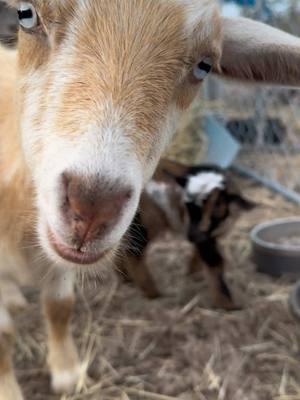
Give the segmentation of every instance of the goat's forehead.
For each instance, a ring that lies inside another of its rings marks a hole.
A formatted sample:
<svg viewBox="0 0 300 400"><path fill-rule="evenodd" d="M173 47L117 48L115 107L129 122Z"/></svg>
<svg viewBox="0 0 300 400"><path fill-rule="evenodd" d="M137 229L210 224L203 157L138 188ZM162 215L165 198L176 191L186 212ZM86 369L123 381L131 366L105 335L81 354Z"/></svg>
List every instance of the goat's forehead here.
<svg viewBox="0 0 300 400"><path fill-rule="evenodd" d="M146 5L151 3L151 2L155 3L168 4L168 3L174 6L179 6L187 13L195 17L203 15L204 16L210 14L212 10L216 8L217 4L216 0L154 0L156 1L148 0L138 0L137 2L134 0L123 0L122 3L143 3ZM46 5L51 8L55 9L63 7L64 8L70 8L74 9L83 7L92 7L97 3L110 3L110 1L104 0L100 0L96 1L92 0L32 0L37 6L42 5ZM15 3L18 1L14 1Z"/></svg>
<svg viewBox="0 0 300 400"><path fill-rule="evenodd" d="M19 44L19 60L21 75L28 76L37 70L41 84L52 90L57 89L63 98L72 99L77 102L79 96L78 85L82 88L88 88L87 99L96 98L100 101L100 97L109 93L115 101L121 101L123 106L126 99L131 99L133 104L132 92L134 92L135 110L147 98L153 112L164 111L174 97L174 82L179 82L189 65L201 57L214 56L214 33L213 28L215 20L210 20L218 12L214 0L74 0L31 0L35 6L48 33L52 46L45 46L45 41L38 37L21 32ZM190 39L195 21L202 31L194 33L195 41L191 44ZM27 88L34 84L28 80Z"/></svg>
<svg viewBox="0 0 300 400"><path fill-rule="evenodd" d="M116 7L120 12L122 11L123 17L131 17L133 26L139 22L142 23L146 15L149 21L162 18L168 14L179 17L183 19L188 30L193 30L195 23L200 19L209 26L211 23L211 19L217 8L217 0L124 0L120 1L116 0L32 0L31 2L44 13L52 13L59 14L63 17L67 15L75 16L76 15L83 19L87 17L89 13L93 13L96 19L102 19L104 13L108 18L109 14L116 13ZM17 0L7 0L15 5L20 2ZM135 20L135 16L139 13L136 12L139 11L140 20ZM145 14L141 15L141 10L144 10ZM64 20L69 23L69 17Z"/></svg>

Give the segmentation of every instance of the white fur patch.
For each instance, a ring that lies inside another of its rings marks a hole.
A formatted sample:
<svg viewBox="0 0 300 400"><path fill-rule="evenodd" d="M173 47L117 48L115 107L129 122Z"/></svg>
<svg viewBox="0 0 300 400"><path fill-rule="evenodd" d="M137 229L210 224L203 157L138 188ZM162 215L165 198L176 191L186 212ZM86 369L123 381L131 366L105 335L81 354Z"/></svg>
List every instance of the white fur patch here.
<svg viewBox="0 0 300 400"><path fill-rule="evenodd" d="M69 393L73 392L80 378L81 374L81 366L77 364L74 368L68 371L67 370L63 371L59 371L59 370L52 372L51 386L55 393Z"/></svg>
<svg viewBox="0 0 300 400"><path fill-rule="evenodd" d="M190 177L188 180L185 191L185 199L189 201L196 199L200 203L207 198L210 193L215 189L224 189L225 182L224 175L213 172L202 172L198 174Z"/></svg>

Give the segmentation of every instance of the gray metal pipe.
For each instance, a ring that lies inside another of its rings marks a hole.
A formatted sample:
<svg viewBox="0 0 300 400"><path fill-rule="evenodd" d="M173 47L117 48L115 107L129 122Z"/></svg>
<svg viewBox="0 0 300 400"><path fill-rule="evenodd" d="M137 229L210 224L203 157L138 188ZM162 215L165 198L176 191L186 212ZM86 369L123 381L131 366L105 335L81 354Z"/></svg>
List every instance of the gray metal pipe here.
<svg viewBox="0 0 300 400"><path fill-rule="evenodd" d="M230 168L240 175L251 179L259 183L277 193L281 194L285 198L290 201L300 206L300 194L294 191L289 189L277 182L261 176L252 170L246 167L242 166L238 164L233 164Z"/></svg>

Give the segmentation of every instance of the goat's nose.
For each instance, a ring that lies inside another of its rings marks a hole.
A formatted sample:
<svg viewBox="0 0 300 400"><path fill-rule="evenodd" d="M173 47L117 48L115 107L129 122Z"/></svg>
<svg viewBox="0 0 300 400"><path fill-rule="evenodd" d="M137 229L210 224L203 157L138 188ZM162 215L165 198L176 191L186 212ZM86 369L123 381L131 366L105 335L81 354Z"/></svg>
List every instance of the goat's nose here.
<svg viewBox="0 0 300 400"><path fill-rule="evenodd" d="M75 245L79 248L85 243L101 237L111 229L118 221L124 208L132 195L132 189L128 187L122 186L117 182L113 183L103 182L98 178L83 179L77 176L64 173L63 177L65 193L65 201L63 207L63 213L67 222L71 227Z"/></svg>

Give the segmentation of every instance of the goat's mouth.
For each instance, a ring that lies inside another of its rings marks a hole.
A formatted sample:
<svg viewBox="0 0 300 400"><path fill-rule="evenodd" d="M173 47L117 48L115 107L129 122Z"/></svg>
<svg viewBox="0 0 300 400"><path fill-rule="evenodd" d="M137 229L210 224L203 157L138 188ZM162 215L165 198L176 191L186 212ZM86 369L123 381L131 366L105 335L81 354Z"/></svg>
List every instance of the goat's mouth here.
<svg viewBox="0 0 300 400"><path fill-rule="evenodd" d="M48 241L52 248L60 257L69 262L80 265L89 265L94 264L103 258L106 254L110 252L110 250L106 250L98 253L79 250L68 246L59 241L49 228L47 230Z"/></svg>

